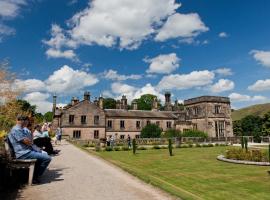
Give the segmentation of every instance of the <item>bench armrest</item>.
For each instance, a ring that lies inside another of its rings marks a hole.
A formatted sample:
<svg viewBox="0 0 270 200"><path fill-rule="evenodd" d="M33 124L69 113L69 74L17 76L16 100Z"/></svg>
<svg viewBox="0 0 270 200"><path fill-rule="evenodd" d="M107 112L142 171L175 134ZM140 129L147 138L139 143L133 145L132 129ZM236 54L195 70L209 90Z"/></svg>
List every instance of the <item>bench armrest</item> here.
<svg viewBox="0 0 270 200"><path fill-rule="evenodd" d="M14 159L10 162L12 162L15 163L13 162L20 163L33 163L37 161L36 159Z"/></svg>

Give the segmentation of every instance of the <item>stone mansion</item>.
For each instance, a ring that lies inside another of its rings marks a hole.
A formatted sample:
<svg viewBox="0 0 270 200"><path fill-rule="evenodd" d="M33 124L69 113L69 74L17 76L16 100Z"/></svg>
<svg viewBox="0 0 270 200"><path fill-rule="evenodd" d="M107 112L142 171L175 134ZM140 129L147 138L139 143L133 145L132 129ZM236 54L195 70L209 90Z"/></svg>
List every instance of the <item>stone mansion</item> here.
<svg viewBox="0 0 270 200"><path fill-rule="evenodd" d="M177 102L174 104L171 103L171 93L165 93L165 100L164 111L159 110L157 98L155 99L152 106L152 110L148 111L143 110L139 110L136 101L132 101L132 109L128 110L128 106L126 96L123 95L121 100L117 100L116 109L104 109L103 101L103 97L100 97L92 102L90 96L90 92L85 92L83 99L81 101L73 97L70 104L62 108L56 108L56 96L53 97L53 111L54 115L53 122L53 128L61 127L64 135L70 136L70 138L83 139L103 139L109 136L114 135L118 139L126 139L128 134L133 138L138 138L143 127L151 123L157 124L164 131L172 128L183 131L194 129L200 130L208 133L209 137L229 137L233 136L231 114L230 99L226 97L210 96L203 96L190 99L184 101L184 109L179 109Z"/></svg>

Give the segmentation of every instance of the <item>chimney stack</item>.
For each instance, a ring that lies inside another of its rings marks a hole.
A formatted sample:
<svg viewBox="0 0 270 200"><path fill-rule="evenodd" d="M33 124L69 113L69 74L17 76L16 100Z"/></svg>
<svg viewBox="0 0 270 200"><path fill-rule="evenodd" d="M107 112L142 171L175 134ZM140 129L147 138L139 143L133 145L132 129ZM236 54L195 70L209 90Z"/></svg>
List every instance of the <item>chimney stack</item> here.
<svg viewBox="0 0 270 200"><path fill-rule="evenodd" d="M158 109L158 101L156 97L155 97L152 104L152 111L157 111Z"/></svg>
<svg viewBox="0 0 270 200"><path fill-rule="evenodd" d="M54 93L53 98L53 109L52 110L54 116L56 108L56 103L57 97Z"/></svg>
<svg viewBox="0 0 270 200"><path fill-rule="evenodd" d="M127 111L128 108L127 103L127 99L125 95L123 95L121 101L121 109L126 109Z"/></svg>
<svg viewBox="0 0 270 200"><path fill-rule="evenodd" d="M132 105L132 110L138 110L138 105L136 100L133 100Z"/></svg>
<svg viewBox="0 0 270 200"><path fill-rule="evenodd" d="M165 95L165 111L172 111L171 98L171 93L170 92L166 92Z"/></svg>
<svg viewBox="0 0 270 200"><path fill-rule="evenodd" d="M120 100L117 100L116 103L116 109L121 109L121 104Z"/></svg>
<svg viewBox="0 0 270 200"><path fill-rule="evenodd" d="M99 98L99 108L102 109L103 109L104 105L103 98L101 95Z"/></svg>
<svg viewBox="0 0 270 200"><path fill-rule="evenodd" d="M87 92L87 90L84 94L84 100L90 101L90 92Z"/></svg>

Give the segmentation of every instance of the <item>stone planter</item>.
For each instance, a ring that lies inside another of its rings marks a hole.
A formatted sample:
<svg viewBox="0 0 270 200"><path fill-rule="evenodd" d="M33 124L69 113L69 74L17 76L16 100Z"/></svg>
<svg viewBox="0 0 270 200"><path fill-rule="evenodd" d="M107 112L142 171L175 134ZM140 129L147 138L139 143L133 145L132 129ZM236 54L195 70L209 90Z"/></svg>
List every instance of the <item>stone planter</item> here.
<svg viewBox="0 0 270 200"><path fill-rule="evenodd" d="M226 159L224 155L220 155L217 157L217 161L218 160L231 163L240 164L250 165L265 166L270 166L270 163L268 162L256 162L252 161L240 160ZM269 174L269 171L268 172Z"/></svg>

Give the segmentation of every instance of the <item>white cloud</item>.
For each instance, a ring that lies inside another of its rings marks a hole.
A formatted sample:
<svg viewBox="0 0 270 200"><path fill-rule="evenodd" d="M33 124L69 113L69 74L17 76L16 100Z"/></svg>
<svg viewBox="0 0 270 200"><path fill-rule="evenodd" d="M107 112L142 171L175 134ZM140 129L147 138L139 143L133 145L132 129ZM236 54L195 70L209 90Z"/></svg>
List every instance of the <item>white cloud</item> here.
<svg viewBox="0 0 270 200"><path fill-rule="evenodd" d="M220 38L224 38L228 37L228 34L225 32L220 32L219 35Z"/></svg>
<svg viewBox="0 0 270 200"><path fill-rule="evenodd" d="M134 99L138 98L142 95L147 94L151 94L155 95L164 102L164 95L163 95L153 86L149 83L144 86L140 88L135 87L130 85L117 82L118 83L113 83L111 86L112 92L107 92L110 95L108 96L112 96L112 93L114 94L115 98L120 99L121 99L122 95L126 95L128 102L130 102Z"/></svg>
<svg viewBox="0 0 270 200"><path fill-rule="evenodd" d="M186 37L188 38L196 36L202 32L205 32L209 30L201 20L198 14L196 13L184 14L176 13L168 18L166 22L157 35L156 34L155 40L160 41L164 41L171 38Z"/></svg>
<svg viewBox="0 0 270 200"><path fill-rule="evenodd" d="M18 15L21 8L22 7L27 5L27 0L1 0L0 3L0 42L2 41L5 36L14 35L15 33L15 29L11 27L5 25L3 21L10 20L14 18Z"/></svg>
<svg viewBox="0 0 270 200"><path fill-rule="evenodd" d="M227 91L234 89L235 84L234 83L233 81L226 79L220 79L219 81L210 87L210 90L214 93L219 93Z"/></svg>
<svg viewBox="0 0 270 200"><path fill-rule="evenodd" d="M118 72L114 70L110 70L112 69L109 70L104 72L104 78L107 79L118 81L122 81L130 79L135 80L141 79L142 77L142 75L138 75L134 74L130 75L122 75L118 74Z"/></svg>
<svg viewBox="0 0 270 200"><path fill-rule="evenodd" d="M111 47L117 44L119 39L119 48L133 49L138 47L142 41L155 32L155 25L162 23L162 20L173 14L180 4L176 4L174 0L139 0L135 1L119 0L112 0L104 2L103 0L96 0L91 2L90 0L89 7L75 15L70 21L70 26L72 26L71 35L74 40L81 44L91 45L96 44L108 47Z"/></svg>
<svg viewBox="0 0 270 200"><path fill-rule="evenodd" d="M176 13L176 10L182 5L173 0L138 0L134 1L128 0L107 0L105 4L103 0L96 0L94 1L89 1L88 7L74 15L67 23L68 28L65 30L59 29L56 35L52 34L52 38L46 41L51 49L51 44L49 44L58 39L66 41L68 42L59 44L64 47L69 47L74 49L81 45L98 45L108 47L117 47L121 49L137 49L144 40L154 38L159 41L163 41L170 38L185 37L195 37L200 33L208 30L197 13L184 14ZM167 34L169 31L170 35Z"/></svg>
<svg viewBox="0 0 270 200"><path fill-rule="evenodd" d="M262 65L266 67L270 67L270 51L269 51L253 50L249 53L252 54L254 59L260 63Z"/></svg>
<svg viewBox="0 0 270 200"><path fill-rule="evenodd" d="M1 0L0 3L0 17L8 18L12 18L16 17L19 13L21 6L25 6L27 3L27 1L25 0Z"/></svg>
<svg viewBox="0 0 270 200"><path fill-rule="evenodd" d="M150 63L149 70L148 68L147 73L163 73L168 74L175 70L179 67L180 57L179 59L175 53L170 53L172 54L166 54L160 55L154 58L148 59L149 58L144 59L145 62Z"/></svg>
<svg viewBox="0 0 270 200"><path fill-rule="evenodd" d="M158 84L158 86L157 86L160 90L175 89L179 90L188 89L195 87L205 86L210 84L212 83L215 76L215 74L214 73L207 70L203 70L205 71L194 71L188 74L174 74L166 76L164 76Z"/></svg>
<svg viewBox="0 0 270 200"><path fill-rule="evenodd" d="M14 87L20 90L20 91L27 92L31 92L44 91L46 90L46 86L43 81L36 79L30 79L24 80L16 79L14 85Z"/></svg>
<svg viewBox="0 0 270 200"><path fill-rule="evenodd" d="M231 101L236 102L253 101L263 101L267 100L267 98L263 96L253 96L245 95L237 93L231 93L229 96L229 99L230 97Z"/></svg>
<svg viewBox="0 0 270 200"><path fill-rule="evenodd" d="M37 112L45 113L52 110L52 102L49 102L48 99L51 96L47 93L34 92L32 93L26 94L26 95L23 99L29 102L33 105L36 105L37 107Z"/></svg>
<svg viewBox="0 0 270 200"><path fill-rule="evenodd" d="M75 70L70 67L66 65L63 66L63 67L56 71L51 75L49 77L45 82L46 85L49 92L54 92L63 94L63 93L67 94L77 92L84 88L84 87L91 86L97 83L99 81L98 80L95 75L78 70Z"/></svg>
<svg viewBox="0 0 270 200"><path fill-rule="evenodd" d="M260 80L256 81L253 85L248 86L248 90L255 91L265 91L270 90L270 79L265 79L267 80Z"/></svg>
<svg viewBox="0 0 270 200"><path fill-rule="evenodd" d="M47 54L48 58L63 58L70 59L76 61L77 61L77 57L74 51L72 50L67 50L61 51L63 50L50 48L46 51L46 56Z"/></svg>
<svg viewBox="0 0 270 200"><path fill-rule="evenodd" d="M233 75L233 73L231 69L229 68L223 67L225 68L220 68L213 71L215 73L222 76L228 76Z"/></svg>
<svg viewBox="0 0 270 200"><path fill-rule="evenodd" d="M47 57L50 58L64 58L76 61L78 61L78 59L74 51L70 49L63 49L66 48L74 48L76 47L76 43L72 40L68 39L63 30L61 27L55 24L53 24L51 28L51 39L47 40L42 40L42 42L48 46L49 46L49 48L46 52Z"/></svg>

